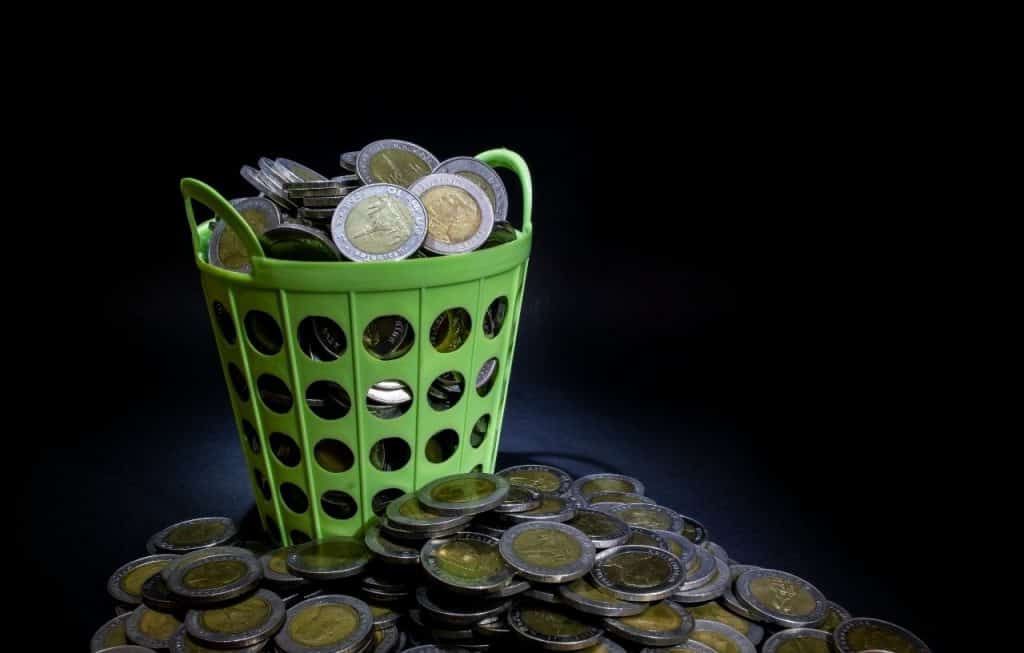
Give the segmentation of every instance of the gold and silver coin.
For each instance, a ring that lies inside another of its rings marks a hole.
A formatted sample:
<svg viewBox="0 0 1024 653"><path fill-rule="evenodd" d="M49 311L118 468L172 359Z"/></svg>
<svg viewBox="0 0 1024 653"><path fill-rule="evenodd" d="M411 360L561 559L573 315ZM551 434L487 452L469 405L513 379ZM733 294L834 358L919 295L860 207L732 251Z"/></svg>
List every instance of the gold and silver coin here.
<svg viewBox="0 0 1024 653"><path fill-rule="evenodd" d="M286 616L285 605L279 596L267 590L260 590L243 600L224 606L210 609L189 611L185 619L185 627L190 636L203 644L221 648L243 648L265 642L275 635L284 623Z"/></svg>
<svg viewBox="0 0 1024 653"><path fill-rule="evenodd" d="M522 523L539 521L556 522L567 522L575 516L577 510L576 505L567 498L562 496L542 493L540 505L530 510L521 512L502 515L502 519L512 523Z"/></svg>
<svg viewBox="0 0 1024 653"><path fill-rule="evenodd" d="M418 605L434 622L448 626L465 627L502 614L508 609L510 602L505 599L492 599L481 597L460 596L445 591L437 586L419 586L416 590L415 598Z"/></svg>
<svg viewBox="0 0 1024 653"><path fill-rule="evenodd" d="M459 515L472 515L488 511L501 504L508 492L510 486L507 480L499 475L473 472L448 476L432 481L418 490L416 496L426 509L440 514Z"/></svg>
<svg viewBox="0 0 1024 653"><path fill-rule="evenodd" d="M735 582L735 593L752 611L761 615L765 619L785 628L799 628L814 627L822 623L826 617L828 608L824 595L815 587L806 581L794 575L782 571L766 569L753 569L745 572L739 576Z"/></svg>
<svg viewBox="0 0 1024 653"><path fill-rule="evenodd" d="M226 220L220 219L215 225L208 246L208 259L211 264L228 270L247 273L252 269L248 252L241 239L229 225ZM281 213L277 205L264 197L249 197L231 200L231 203L257 236L272 228L281 224Z"/></svg>
<svg viewBox="0 0 1024 653"><path fill-rule="evenodd" d="M368 604L358 599L342 595L326 595L305 600L288 610L286 623L274 639L276 646L285 653L320 653L327 651L334 653L356 653L372 638L373 616Z"/></svg>
<svg viewBox="0 0 1024 653"><path fill-rule="evenodd" d="M112 619L99 628L93 636L90 642L91 653L95 653L100 650L119 645L127 644L127 639L125 625L131 613L127 612Z"/></svg>
<svg viewBox="0 0 1024 653"><path fill-rule="evenodd" d="M631 528L621 520L611 515L598 511L586 509L578 509L574 517L564 523L578 529L589 537L597 549L604 549L623 545L630 538Z"/></svg>
<svg viewBox="0 0 1024 653"><path fill-rule="evenodd" d="M702 546L716 557L728 563L729 563L731 559L727 551L723 547L716 543L708 540L701 545Z"/></svg>
<svg viewBox="0 0 1024 653"><path fill-rule="evenodd" d="M506 586L513 578L514 572L501 556L498 539L478 533L463 532L449 538L430 540L422 548L420 558L424 570L434 579L452 591L469 593L492 592Z"/></svg>
<svg viewBox="0 0 1024 653"><path fill-rule="evenodd" d="M527 486L511 484L503 502L491 510L495 513L515 513L526 512L539 507L542 501L542 497L539 491Z"/></svg>
<svg viewBox="0 0 1024 653"><path fill-rule="evenodd" d="M535 603L520 603L510 610L508 616L509 627L521 638L547 650L560 651L574 651L598 644L603 634L603 630L588 621L580 619L569 611L552 606Z"/></svg>
<svg viewBox="0 0 1024 653"><path fill-rule="evenodd" d="M903 627L879 619L867 618L851 618L841 623L833 634L833 644L837 653L868 653L868 651L890 651L894 653L931 653L931 649L918 637Z"/></svg>
<svg viewBox="0 0 1024 653"><path fill-rule="evenodd" d="M585 499L594 494L612 491L644 495L645 485L637 479L619 474L605 473L598 473L584 476L577 479L572 485L572 493Z"/></svg>
<svg viewBox="0 0 1024 653"><path fill-rule="evenodd" d="M420 179L409 187L409 191L419 198L426 210L427 216L427 233L423 243L424 250L438 254L456 254L465 253L479 248L490 235L494 222L493 208L483 191L472 182L458 176L449 174L431 174Z"/></svg>
<svg viewBox="0 0 1024 653"><path fill-rule="evenodd" d="M357 168L357 162L359 151L350 151L350 152L341 153L339 163L340 167L349 172L356 172Z"/></svg>
<svg viewBox="0 0 1024 653"><path fill-rule="evenodd" d="M338 205L331 220L331 235L334 243L347 259L364 262L400 260L412 255L423 243L427 235L428 221L426 208L417 196L401 186L389 184L370 184L349 192Z"/></svg>
<svg viewBox="0 0 1024 653"><path fill-rule="evenodd" d="M619 518L631 526L638 526L652 529L679 532L684 523L680 515L671 509L655 504L636 503L638 504L609 504L602 506L602 510Z"/></svg>
<svg viewBox="0 0 1024 653"><path fill-rule="evenodd" d="M190 604L195 606L212 604L231 600L241 596L256 588L263 576L260 562L247 550L244 554L230 552L216 553L188 563L176 566L167 579L167 585L171 592Z"/></svg>
<svg viewBox="0 0 1024 653"><path fill-rule="evenodd" d="M184 521L170 526L158 532L150 538L150 543L159 551L163 553L186 553L201 549L222 545L230 541L237 534L237 528L231 519L223 517L204 517Z"/></svg>
<svg viewBox="0 0 1024 653"><path fill-rule="evenodd" d="M310 168L298 162L285 158L280 157L276 159L276 164L286 169L296 177L298 177L300 182L312 182L325 181L328 179L325 176Z"/></svg>
<svg viewBox="0 0 1024 653"><path fill-rule="evenodd" d="M313 227L293 222L288 222L273 227L265 231L260 238L264 253L268 258L298 261L342 261L342 256L335 243L321 231Z"/></svg>
<svg viewBox="0 0 1024 653"><path fill-rule="evenodd" d="M425 538L436 532L463 526L471 521L473 515L443 515L435 512L424 506L415 494L407 493L390 502L385 510L388 522L402 529L423 533Z"/></svg>
<svg viewBox="0 0 1024 653"><path fill-rule="evenodd" d="M683 526L678 529L669 529L681 534L695 544L701 545L708 540L709 536L706 527L698 521L685 515L679 515L683 522Z"/></svg>
<svg viewBox="0 0 1024 653"><path fill-rule="evenodd" d="M286 193L276 179L251 166L245 165L240 170L241 177L254 188L283 209L287 211L294 211L297 207L292 201L288 199Z"/></svg>
<svg viewBox="0 0 1024 653"><path fill-rule="evenodd" d="M605 617L604 623L607 630L621 638L636 643L652 646L672 646L686 641L694 627L694 619L685 608L670 601L660 601L649 606L642 612L636 615L625 617Z"/></svg>
<svg viewBox="0 0 1024 653"><path fill-rule="evenodd" d="M294 548L287 558L287 567L293 574L310 580L323 581L336 580L356 575L363 571L370 562L372 555L361 538L345 537L334 537L317 541L309 542Z"/></svg>
<svg viewBox="0 0 1024 653"><path fill-rule="evenodd" d="M596 555L596 561L591 573L591 577L595 583L623 600L643 602L656 601L670 597L684 581L686 577L685 570L679 558L664 550L646 546L626 545L606 550Z"/></svg>
<svg viewBox="0 0 1024 653"><path fill-rule="evenodd" d="M647 607L647 603L624 601L600 586L593 583L587 575L571 582L559 585L557 589L560 597L564 603L581 612L603 616L619 617L637 615Z"/></svg>
<svg viewBox="0 0 1024 653"><path fill-rule="evenodd" d="M107 589L110 596L120 603L131 606L140 604L142 600L142 587L149 578L163 569L179 556L171 554L160 554L143 557L125 564L116 570L109 578L107 584Z"/></svg>
<svg viewBox="0 0 1024 653"><path fill-rule="evenodd" d="M367 548L383 561L389 564L400 565L415 565L419 563L420 549L393 541L383 534L378 523L368 525L364 534L364 540Z"/></svg>
<svg viewBox="0 0 1024 653"><path fill-rule="evenodd" d="M128 641L137 645L159 650L168 648L171 639L183 624L173 614L158 612L144 605L140 605L129 615L125 623L125 631Z"/></svg>
<svg viewBox="0 0 1024 653"><path fill-rule="evenodd" d="M841 622L852 618L852 614L847 610L833 601L827 601L827 614L825 620L816 628L832 633Z"/></svg>
<svg viewBox="0 0 1024 653"><path fill-rule="evenodd" d="M171 592L162 573L155 573L148 578L143 584L142 589L142 603L155 610L162 612L180 612L183 606L180 599Z"/></svg>
<svg viewBox="0 0 1024 653"><path fill-rule="evenodd" d="M573 481L571 477L564 471L558 468L546 465L520 465L502 469L496 473L507 478L511 484L530 487L543 493L554 494L564 496L570 493Z"/></svg>
<svg viewBox="0 0 1024 653"><path fill-rule="evenodd" d="M365 184L387 183L407 188L419 179L431 173L439 164L438 159L424 148L406 141L394 139L385 139L372 142L364 147L356 157L356 172Z"/></svg>
<svg viewBox="0 0 1024 653"><path fill-rule="evenodd" d="M677 590L673 595L674 600L684 604L699 603L713 600L723 595L731 582L730 568L725 560L712 556L715 564L715 570L710 576L705 583L697 587Z"/></svg>
<svg viewBox="0 0 1024 653"><path fill-rule="evenodd" d="M531 581L545 583L566 583L587 574L594 566L596 550L589 538L577 529L555 522L536 522L516 525L506 531L501 538L499 546L502 556L516 571L519 575Z"/></svg>
<svg viewBox="0 0 1024 653"><path fill-rule="evenodd" d="M267 553L259 558L266 581L281 589L298 587L306 583L305 579L292 574L287 566L287 559L291 552L292 548L284 547Z"/></svg>
<svg viewBox="0 0 1024 653"><path fill-rule="evenodd" d="M591 494L583 500L590 506L595 506L603 504L611 504L622 503L627 504L638 503L655 504L654 500L639 494L629 492L611 491L602 491Z"/></svg>
<svg viewBox="0 0 1024 653"><path fill-rule="evenodd" d="M764 635L764 628L731 612L716 601L710 601L703 604L685 606L695 619L703 619L723 623L735 629L749 639L756 645L760 643Z"/></svg>
<svg viewBox="0 0 1024 653"><path fill-rule="evenodd" d="M708 584L718 569L717 560L711 553L701 548L696 548L696 556L694 560L686 569L687 576L685 581L680 587L680 591L686 591L701 587Z"/></svg>
<svg viewBox="0 0 1024 653"><path fill-rule="evenodd" d="M675 532L662 530L656 530L655 533L661 537L667 542L668 550L681 559L689 575L697 571L697 564L698 547L685 537ZM633 529L643 528L634 526Z"/></svg>
<svg viewBox="0 0 1024 653"><path fill-rule="evenodd" d="M738 577L747 571L761 568L753 565L735 565L730 565L730 583L727 587L721 598L722 603L731 611L741 616L750 621L757 622L766 622L765 618L752 610L736 597L735 592L735 582Z"/></svg>
<svg viewBox="0 0 1024 653"><path fill-rule="evenodd" d="M717 653L757 653L754 644L743 635L733 628L720 622L701 619L697 619L690 635L690 639L707 645Z"/></svg>
<svg viewBox="0 0 1024 653"><path fill-rule="evenodd" d="M654 647L641 649L640 653L733 653L726 649L719 651L705 644L695 640L691 639L683 643L669 647Z"/></svg>
<svg viewBox="0 0 1024 653"><path fill-rule="evenodd" d="M831 645L832 637L827 631L805 628L797 628L780 631L768 639L762 648L762 653L834 653Z"/></svg>
<svg viewBox="0 0 1024 653"><path fill-rule="evenodd" d="M630 535L625 544L652 546L672 552L679 557L670 547L669 542L660 532L636 526L630 528Z"/></svg>
<svg viewBox="0 0 1024 653"><path fill-rule="evenodd" d="M170 653L224 653L224 650L204 645L188 635L187 630L182 626L171 639L169 649ZM231 649L231 653L259 653L267 651L266 642L261 642L257 644L249 647Z"/></svg>
<svg viewBox="0 0 1024 653"><path fill-rule="evenodd" d="M432 172L439 173L454 174L467 179L482 189L493 207L495 222L503 222L507 220L508 208L508 197L506 187L498 174L492 167L477 159L470 157L461 156L451 158L441 162Z"/></svg>

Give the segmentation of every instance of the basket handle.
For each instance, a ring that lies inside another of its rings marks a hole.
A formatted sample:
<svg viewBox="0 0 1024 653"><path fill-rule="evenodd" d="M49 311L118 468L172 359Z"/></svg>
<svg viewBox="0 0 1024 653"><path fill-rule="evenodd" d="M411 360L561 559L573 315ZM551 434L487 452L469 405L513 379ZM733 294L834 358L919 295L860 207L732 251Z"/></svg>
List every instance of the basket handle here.
<svg viewBox="0 0 1024 653"><path fill-rule="evenodd" d="M514 172L520 180L522 192L523 232L527 234L532 232L532 181L528 166L523 158L513 151L501 148L486 151L479 154L475 157L493 167L499 167L508 169Z"/></svg>
<svg viewBox="0 0 1024 653"><path fill-rule="evenodd" d="M199 243L198 226L194 217L192 201L197 201L211 210L219 218L224 219L234 232L241 240L250 258L257 256L265 256L258 239L249 225L229 202L215 190L206 184L194 178L183 178L180 185L182 194L185 200L185 206L193 241L193 248L198 256Z"/></svg>

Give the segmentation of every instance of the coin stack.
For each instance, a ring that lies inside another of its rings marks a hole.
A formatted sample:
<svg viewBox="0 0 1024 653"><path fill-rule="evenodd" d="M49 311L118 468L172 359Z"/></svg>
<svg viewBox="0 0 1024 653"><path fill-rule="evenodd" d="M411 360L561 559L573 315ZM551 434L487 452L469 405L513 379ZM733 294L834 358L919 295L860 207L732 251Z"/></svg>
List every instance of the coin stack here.
<svg viewBox="0 0 1024 653"><path fill-rule="evenodd" d="M591 653L796 653L864 653L871 651L931 652L928 647L908 630L879 619L855 618L810 583L787 572L737 563L710 536L703 524L647 498L642 481L616 473L591 474L574 480L561 469L544 465L520 465L493 474L470 473L444 477L389 502L360 538L331 538L273 550L257 541L228 545L236 535L233 523L222 517L201 518L168 527L149 539L150 555L118 568L107 583L119 614L95 633L91 651L233 651L303 653L490 651L587 651Z"/></svg>
<svg viewBox="0 0 1024 653"><path fill-rule="evenodd" d="M300 163L286 158L259 158L256 167L243 165L240 176L261 194L257 197L238 198L231 202L260 239L265 254L271 258L308 261L386 261L465 253L514 241L519 233L507 222L508 198L505 186L494 169L475 158L459 156L441 162L426 149L406 141L389 139L376 141L357 151L341 154L340 165L348 173L329 178ZM209 263L234 271L249 272L250 264L244 245L222 220L214 226L207 253Z"/></svg>

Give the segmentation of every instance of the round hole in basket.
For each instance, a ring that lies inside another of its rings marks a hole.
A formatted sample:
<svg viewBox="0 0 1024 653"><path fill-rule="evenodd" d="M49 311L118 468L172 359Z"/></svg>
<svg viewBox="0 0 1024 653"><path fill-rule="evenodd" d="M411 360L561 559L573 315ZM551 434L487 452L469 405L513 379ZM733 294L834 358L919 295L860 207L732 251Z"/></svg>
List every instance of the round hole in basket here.
<svg viewBox="0 0 1024 653"><path fill-rule="evenodd" d="M255 350L266 355L273 355L279 352L283 345L283 336L277 321L268 313L257 310L251 310L246 315L244 321L246 333L250 343Z"/></svg>
<svg viewBox="0 0 1024 653"><path fill-rule="evenodd" d="M304 490L298 486L290 482L286 482L281 485L280 491L281 497L287 507L295 513L300 514L305 513L309 506L309 500L307 495Z"/></svg>
<svg viewBox="0 0 1024 653"><path fill-rule="evenodd" d="M429 335L430 341L435 350L441 353L448 353L456 351L463 346L468 339L471 331L471 318L468 312L463 307L447 309L439 314L432 323Z"/></svg>
<svg viewBox="0 0 1024 653"><path fill-rule="evenodd" d="M366 350L371 356L384 360L391 360L399 358L408 353L414 344L415 338L414 330L411 323L405 318L399 315L385 315L373 319L366 327L363 334L363 344Z"/></svg>
<svg viewBox="0 0 1024 653"><path fill-rule="evenodd" d="M274 412L282 414L286 413L291 409L293 402L293 396L287 384L279 378L270 374L262 374L257 380L257 385L261 399L266 407Z"/></svg>
<svg viewBox="0 0 1024 653"><path fill-rule="evenodd" d="M443 373L435 378L428 389L427 396L428 403L434 410L441 411L447 410L455 406L462 397L465 389L465 377L457 371L452 370Z"/></svg>
<svg viewBox="0 0 1024 653"><path fill-rule="evenodd" d="M482 366L476 376L476 391L479 396L484 397L488 395L495 384L499 371L499 362L497 358L489 358Z"/></svg>
<svg viewBox="0 0 1024 653"><path fill-rule="evenodd" d="M306 402L311 412L323 419L331 420L343 418L351 408L351 399L347 391L339 384L333 381L325 380L319 380L310 384L306 391Z"/></svg>
<svg viewBox="0 0 1024 653"><path fill-rule="evenodd" d="M242 402L247 402L249 398L249 390L246 379L239 368L233 363L228 363L228 369L229 377L237 395Z"/></svg>
<svg viewBox="0 0 1024 653"><path fill-rule="evenodd" d="M237 334L233 320L230 313L221 301L214 301L212 305L214 316L224 339L229 345L233 345L237 339Z"/></svg>
<svg viewBox="0 0 1024 653"><path fill-rule="evenodd" d="M333 473L340 473L351 469L354 464L354 455L350 447L339 440L332 438L326 438L318 441L314 448L314 455L318 463L325 471Z"/></svg>
<svg viewBox="0 0 1024 653"><path fill-rule="evenodd" d="M329 490L321 495L321 507L324 513L335 519L343 520L352 518L358 512L358 507L356 501L349 493L339 490Z"/></svg>
<svg viewBox="0 0 1024 653"><path fill-rule="evenodd" d="M486 338L494 338L500 333L506 319L508 311L508 299L504 295L493 300L489 305L485 313L483 321L483 332Z"/></svg>
<svg viewBox="0 0 1024 653"><path fill-rule="evenodd" d="M272 432L268 438L270 449L281 463L288 467L297 467L301 461L301 450L297 442L290 436L284 433L278 432Z"/></svg>
<svg viewBox="0 0 1024 653"><path fill-rule="evenodd" d="M452 457L457 450L459 442L459 437L457 432L452 429L445 429L429 437L425 450L425 455L428 461L434 463L441 463L446 461Z"/></svg>
<svg viewBox="0 0 1024 653"><path fill-rule="evenodd" d="M378 517L383 516L388 504L399 497L405 494L403 490L395 488L386 488L376 493L372 498L371 505L373 513Z"/></svg>
<svg viewBox="0 0 1024 653"><path fill-rule="evenodd" d="M411 408L413 400L413 394L408 384L396 379L386 379L376 383L367 391L367 408L370 413L381 419L393 419L405 414Z"/></svg>
<svg viewBox="0 0 1024 653"><path fill-rule="evenodd" d="M342 328L333 319L322 316L308 316L299 323L298 332L299 349L312 360L320 362L331 362L336 360L344 354L347 348L347 338Z"/></svg>
<svg viewBox="0 0 1024 653"><path fill-rule="evenodd" d="M477 448L483 443L486 438L490 424L491 419L489 414L485 414L478 419L474 425L471 433L470 444L472 448Z"/></svg>
<svg viewBox="0 0 1024 653"><path fill-rule="evenodd" d="M377 469L384 471L397 471L405 467L411 457L411 448L405 440L399 437L388 437L377 441L370 450L370 462Z"/></svg>

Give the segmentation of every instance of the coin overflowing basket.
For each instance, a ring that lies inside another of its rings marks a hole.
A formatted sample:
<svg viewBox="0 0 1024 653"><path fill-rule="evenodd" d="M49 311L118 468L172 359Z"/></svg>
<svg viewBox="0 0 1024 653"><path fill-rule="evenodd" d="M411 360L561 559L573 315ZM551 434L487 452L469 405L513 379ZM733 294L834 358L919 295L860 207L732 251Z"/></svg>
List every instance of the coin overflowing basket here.
<svg viewBox="0 0 1024 653"><path fill-rule="evenodd" d="M382 262L342 263L268 259L252 229L226 199L200 181L184 178L181 185L206 302L237 427L261 520L272 536L290 544L327 536L356 534L390 500L445 475L473 471L494 471L532 239L532 186L526 162L514 152L496 148L475 157L492 166L511 169L522 186L523 225L514 242L461 255ZM193 201L205 206L234 230L251 258L251 273L238 273L211 265L205 256L213 221L196 223ZM438 324L455 315L463 315L461 345L451 351L431 337ZM461 397L440 410L429 394L438 379L463 378ZM399 408L382 405L381 388L406 388L413 401ZM403 341L397 355L382 356L373 343L391 338Z"/></svg>

